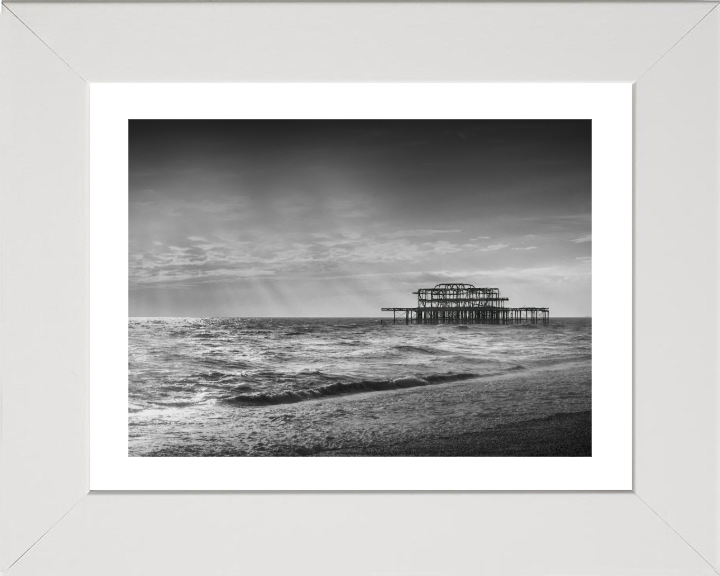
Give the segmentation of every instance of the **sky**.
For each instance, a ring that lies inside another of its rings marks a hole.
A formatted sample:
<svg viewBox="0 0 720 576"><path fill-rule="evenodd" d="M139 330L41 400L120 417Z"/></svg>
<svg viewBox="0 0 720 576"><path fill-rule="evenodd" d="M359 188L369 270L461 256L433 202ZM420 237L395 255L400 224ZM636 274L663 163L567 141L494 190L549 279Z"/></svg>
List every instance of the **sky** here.
<svg viewBox="0 0 720 576"><path fill-rule="evenodd" d="M383 317L380 307L413 307L417 301L411 292L449 281L498 288L510 306L549 307L551 316L591 316L591 120L218 120L129 120L129 312L131 316L290 316Z"/></svg>

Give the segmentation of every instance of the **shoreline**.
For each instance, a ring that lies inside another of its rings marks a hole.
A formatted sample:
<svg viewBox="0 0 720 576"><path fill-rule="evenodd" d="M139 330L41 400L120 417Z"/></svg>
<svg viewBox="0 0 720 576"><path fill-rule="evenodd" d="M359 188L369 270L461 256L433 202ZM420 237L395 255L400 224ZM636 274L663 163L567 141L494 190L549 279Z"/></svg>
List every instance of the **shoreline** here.
<svg viewBox="0 0 720 576"><path fill-rule="evenodd" d="M591 362L571 362L461 381L378 392L355 394L256 408L239 409L233 406L208 406L172 412L145 420L141 426L131 426L129 454L133 456L283 457L467 456L591 456Z"/></svg>

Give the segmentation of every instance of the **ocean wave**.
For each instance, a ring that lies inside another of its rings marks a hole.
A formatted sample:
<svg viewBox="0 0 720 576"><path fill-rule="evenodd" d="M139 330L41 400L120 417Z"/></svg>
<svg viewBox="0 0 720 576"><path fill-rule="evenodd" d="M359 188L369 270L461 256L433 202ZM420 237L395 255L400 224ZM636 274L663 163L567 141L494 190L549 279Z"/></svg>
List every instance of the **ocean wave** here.
<svg viewBox="0 0 720 576"><path fill-rule="evenodd" d="M193 407L198 405L203 399L196 400L192 399L178 399L180 400L160 401L154 401L149 403L160 408L178 408Z"/></svg>
<svg viewBox="0 0 720 576"><path fill-rule="evenodd" d="M174 392L180 392L188 390L188 386L181 384L161 384L159 387L160 390L165 393Z"/></svg>
<svg viewBox="0 0 720 576"><path fill-rule="evenodd" d="M415 376L406 376L395 379L378 381L368 380L346 383L335 383L312 389L267 393L245 394L237 395L226 399L225 401L232 404L252 406L267 406L294 403L352 394L393 390L466 380L479 376L478 374L466 373L455 374L449 373L447 374L433 374L421 377Z"/></svg>
<svg viewBox="0 0 720 576"><path fill-rule="evenodd" d="M405 345L391 347L393 348L391 349L406 352L413 352L434 355L442 352L441 351L426 347L419 346Z"/></svg>
<svg viewBox="0 0 720 576"><path fill-rule="evenodd" d="M204 372L196 374L195 377L196 381L208 380L209 381L230 381L238 378L238 374L218 371L212 371L210 372Z"/></svg>

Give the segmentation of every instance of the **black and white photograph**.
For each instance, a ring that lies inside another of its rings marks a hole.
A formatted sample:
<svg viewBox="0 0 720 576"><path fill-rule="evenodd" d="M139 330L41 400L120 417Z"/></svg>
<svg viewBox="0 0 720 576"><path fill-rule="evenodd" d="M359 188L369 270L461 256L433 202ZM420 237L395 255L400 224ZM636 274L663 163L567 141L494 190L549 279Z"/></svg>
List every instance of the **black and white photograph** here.
<svg viewBox="0 0 720 576"><path fill-rule="evenodd" d="M136 457L592 457L592 120L417 120L129 120L128 373L128 456Z"/></svg>

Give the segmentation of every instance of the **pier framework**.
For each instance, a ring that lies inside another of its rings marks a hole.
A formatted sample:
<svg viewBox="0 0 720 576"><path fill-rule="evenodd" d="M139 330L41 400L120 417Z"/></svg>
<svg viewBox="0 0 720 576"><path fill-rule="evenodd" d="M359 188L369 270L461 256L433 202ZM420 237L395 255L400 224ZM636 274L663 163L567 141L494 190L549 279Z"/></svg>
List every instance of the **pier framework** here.
<svg viewBox="0 0 720 576"><path fill-rule="evenodd" d="M500 296L499 288L477 288L470 284L439 284L433 288L421 289L412 293L418 295L418 306L411 308L382 308L382 311L393 311L393 323L448 323L469 324L473 323L492 324L540 323L549 324L549 308L535 307L523 307L515 308L507 307L506 302L510 299Z"/></svg>

